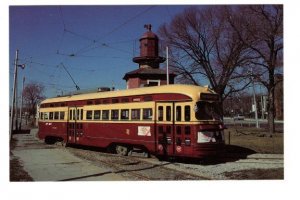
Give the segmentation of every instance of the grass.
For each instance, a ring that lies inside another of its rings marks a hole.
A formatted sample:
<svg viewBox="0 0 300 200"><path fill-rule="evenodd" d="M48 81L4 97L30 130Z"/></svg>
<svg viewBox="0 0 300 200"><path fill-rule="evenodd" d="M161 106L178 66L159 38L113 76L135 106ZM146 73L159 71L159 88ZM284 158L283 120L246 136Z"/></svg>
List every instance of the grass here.
<svg viewBox="0 0 300 200"><path fill-rule="evenodd" d="M29 175L23 168L23 167L18 159L13 156L10 160L10 181L15 182L20 181L24 182L25 181L33 181L33 180Z"/></svg>
<svg viewBox="0 0 300 200"><path fill-rule="evenodd" d="M28 181L33 181L32 177L23 169L23 167L18 158L15 157L11 151L10 152L10 180L11 182ZM10 150L13 150L17 145L17 140L13 138L10 142Z"/></svg>
<svg viewBox="0 0 300 200"><path fill-rule="evenodd" d="M234 145L249 149L258 153L277 154L283 154L284 152L284 141L283 132L277 132L271 137L268 136L268 131L262 128L244 127L236 126L232 126L225 130L225 143L227 144Z"/></svg>
<svg viewBox="0 0 300 200"><path fill-rule="evenodd" d="M283 180L284 178L284 172L283 168L280 168L276 169L255 169L238 171L230 172L225 172L224 175L230 179L235 180Z"/></svg>

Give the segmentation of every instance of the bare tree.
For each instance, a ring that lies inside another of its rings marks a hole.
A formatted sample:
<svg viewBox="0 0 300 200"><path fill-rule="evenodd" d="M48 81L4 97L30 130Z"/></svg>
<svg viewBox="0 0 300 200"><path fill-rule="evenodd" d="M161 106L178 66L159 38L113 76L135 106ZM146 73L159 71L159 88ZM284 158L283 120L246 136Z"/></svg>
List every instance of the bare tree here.
<svg viewBox="0 0 300 200"><path fill-rule="evenodd" d="M29 114L34 116L36 113L36 107L38 103L44 99L45 99L45 96L43 95L44 87L42 84L34 83L30 83L26 85L23 92L23 96L25 103L27 106L29 110Z"/></svg>
<svg viewBox="0 0 300 200"><path fill-rule="evenodd" d="M232 7L224 6L218 6L208 7L186 9L183 13L176 16L170 24L165 24L161 26L159 32L163 40L170 48L171 66L182 78L187 79L191 84L199 85L202 79L208 80L211 88L219 94L221 102L230 94L244 89L250 84L250 80L245 78L246 66L253 57L252 51L241 40L239 36L234 30L228 21L228 10Z"/></svg>
<svg viewBox="0 0 300 200"><path fill-rule="evenodd" d="M274 119L275 108L274 105L274 94L275 86L283 79L275 80L275 75L279 68L283 67L283 5L250 5L248 6L241 6L231 13L229 19L231 25L235 30L238 35L240 40L251 49L256 56L251 62L255 70L253 76L255 80L265 86L268 92L268 98L269 102L267 107L269 130L269 134L271 135L275 132Z"/></svg>

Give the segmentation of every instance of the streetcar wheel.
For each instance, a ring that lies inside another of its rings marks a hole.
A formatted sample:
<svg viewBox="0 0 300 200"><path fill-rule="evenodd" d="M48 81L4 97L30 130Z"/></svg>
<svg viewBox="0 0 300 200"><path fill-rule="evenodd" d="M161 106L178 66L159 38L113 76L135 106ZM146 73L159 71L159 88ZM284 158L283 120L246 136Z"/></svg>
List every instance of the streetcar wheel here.
<svg viewBox="0 0 300 200"><path fill-rule="evenodd" d="M46 137L44 141L46 144L55 144L56 140L55 138L51 137Z"/></svg>
<svg viewBox="0 0 300 200"><path fill-rule="evenodd" d="M64 141L61 141L62 148L63 146L64 148L68 146L67 142L63 140Z"/></svg>
<svg viewBox="0 0 300 200"><path fill-rule="evenodd" d="M148 151L144 151L143 153L143 157L148 158L150 158L151 157L149 152Z"/></svg>
<svg viewBox="0 0 300 200"><path fill-rule="evenodd" d="M127 156L129 151L128 147L119 145L116 145L116 153L123 156Z"/></svg>

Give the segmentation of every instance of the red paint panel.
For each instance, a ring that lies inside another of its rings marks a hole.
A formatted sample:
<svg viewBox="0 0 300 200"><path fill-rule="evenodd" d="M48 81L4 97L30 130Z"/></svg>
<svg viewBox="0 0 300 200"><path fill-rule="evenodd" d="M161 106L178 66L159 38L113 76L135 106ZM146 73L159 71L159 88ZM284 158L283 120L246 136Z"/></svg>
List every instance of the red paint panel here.
<svg viewBox="0 0 300 200"><path fill-rule="evenodd" d="M89 146L106 147L113 143L119 143L132 145L134 146L145 147L153 154L162 155L164 154L163 150L159 150L159 146L160 142L159 139L163 134L159 132L159 128L155 129L155 125L146 123L101 123L103 122L96 123L86 122L82 123L82 129L76 129L81 133L76 135L79 139L74 141L74 134L72 137L71 143L77 142L76 143ZM172 139L172 144L167 144L169 148L173 148L174 151L170 151L167 156L193 157L198 158L208 156L214 156L221 152L224 146L224 143L202 144L197 144L197 134L200 125L179 125L175 125L176 129L166 136ZM41 140L48 136L60 137L67 141L67 122L39 122L39 131L38 135ZM143 127L150 127L151 136L141 136L138 134L139 130L138 126ZM207 128L213 128L217 130L219 126L213 125L201 125ZM191 130L190 134L185 134L185 127L189 126ZM181 134L177 134L176 128L181 127ZM157 126L171 126L169 125L161 124ZM190 144L186 144L186 140L190 140ZM176 143L178 138L180 138L180 143ZM157 134L157 139L155 139L155 134ZM178 147L181 151L176 151Z"/></svg>
<svg viewBox="0 0 300 200"><path fill-rule="evenodd" d="M140 124L132 123L125 124L123 123L85 123L83 129L84 131L83 144L88 144L92 143L93 146L106 147L112 143L123 143L133 145L141 145L146 147L149 151L154 152L155 148L154 142L155 144L154 129L154 124L148 124L138 123ZM151 136L138 136L138 126L145 126L150 127L151 132Z"/></svg>
<svg viewBox="0 0 300 200"><path fill-rule="evenodd" d="M65 122L39 122L39 129L38 136L40 139L44 139L47 136L51 136L63 138L65 140L66 140L67 132L67 126Z"/></svg>

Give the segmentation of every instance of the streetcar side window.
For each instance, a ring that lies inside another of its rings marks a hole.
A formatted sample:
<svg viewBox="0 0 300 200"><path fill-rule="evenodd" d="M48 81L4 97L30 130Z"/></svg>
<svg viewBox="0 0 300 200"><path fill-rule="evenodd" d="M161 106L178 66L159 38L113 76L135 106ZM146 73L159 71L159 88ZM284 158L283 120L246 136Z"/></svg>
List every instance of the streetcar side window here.
<svg viewBox="0 0 300 200"><path fill-rule="evenodd" d="M53 120L53 112L50 112L49 115L49 120Z"/></svg>
<svg viewBox="0 0 300 200"><path fill-rule="evenodd" d="M109 120L109 110L103 110L102 113L102 120Z"/></svg>
<svg viewBox="0 0 300 200"><path fill-rule="evenodd" d="M121 120L128 120L129 118L129 109L122 109L121 112Z"/></svg>
<svg viewBox="0 0 300 200"><path fill-rule="evenodd" d="M64 120L65 112L61 111L60 114L60 119L63 120Z"/></svg>
<svg viewBox="0 0 300 200"><path fill-rule="evenodd" d="M166 109L166 121L171 121L171 106L167 106Z"/></svg>
<svg viewBox="0 0 300 200"><path fill-rule="evenodd" d="M88 110L86 113L86 119L88 120L92 120L93 112L92 110Z"/></svg>
<svg viewBox="0 0 300 200"><path fill-rule="evenodd" d="M185 121L190 121L191 117L189 116L191 116L190 112L191 112L190 106L185 106Z"/></svg>
<svg viewBox="0 0 300 200"><path fill-rule="evenodd" d="M59 119L59 112L54 112L54 119L57 120Z"/></svg>
<svg viewBox="0 0 300 200"><path fill-rule="evenodd" d="M44 114L42 111L40 114L40 119L43 120Z"/></svg>
<svg viewBox="0 0 300 200"><path fill-rule="evenodd" d="M95 105L97 105L101 104L101 103L100 99L96 99L98 100L95 100Z"/></svg>
<svg viewBox="0 0 300 200"><path fill-rule="evenodd" d="M119 99L112 99L112 103L119 103Z"/></svg>
<svg viewBox="0 0 300 200"><path fill-rule="evenodd" d="M150 108L147 108L143 109L143 120L152 120L152 109Z"/></svg>
<svg viewBox="0 0 300 200"><path fill-rule="evenodd" d="M83 109L80 109L81 113L80 116L80 120L83 120Z"/></svg>
<svg viewBox="0 0 300 200"><path fill-rule="evenodd" d="M72 112L73 114L72 110L69 110L69 119L72 120Z"/></svg>
<svg viewBox="0 0 300 200"><path fill-rule="evenodd" d="M111 119L114 120L118 120L119 118L119 110L111 110Z"/></svg>
<svg viewBox="0 0 300 200"><path fill-rule="evenodd" d="M176 106L176 121L181 121L181 106Z"/></svg>
<svg viewBox="0 0 300 200"><path fill-rule="evenodd" d="M44 112L44 119L47 120L48 120L49 115L50 114L46 112L45 114Z"/></svg>
<svg viewBox="0 0 300 200"><path fill-rule="evenodd" d="M87 105L92 105L93 104L93 100L87 100Z"/></svg>
<svg viewBox="0 0 300 200"><path fill-rule="evenodd" d="M159 106L158 109L158 121L163 121L163 106Z"/></svg>
<svg viewBox="0 0 300 200"><path fill-rule="evenodd" d="M123 103L129 102L129 98L122 98L121 101Z"/></svg>
<svg viewBox="0 0 300 200"><path fill-rule="evenodd" d="M80 116L81 112L80 109L77 109L76 121L77 120L81 119L80 118Z"/></svg>
<svg viewBox="0 0 300 200"><path fill-rule="evenodd" d="M140 109L132 109L131 112L131 120L140 120Z"/></svg>
<svg viewBox="0 0 300 200"><path fill-rule="evenodd" d="M101 116L100 112L102 111L99 110L95 110L94 113L94 120L100 120L100 116Z"/></svg>

